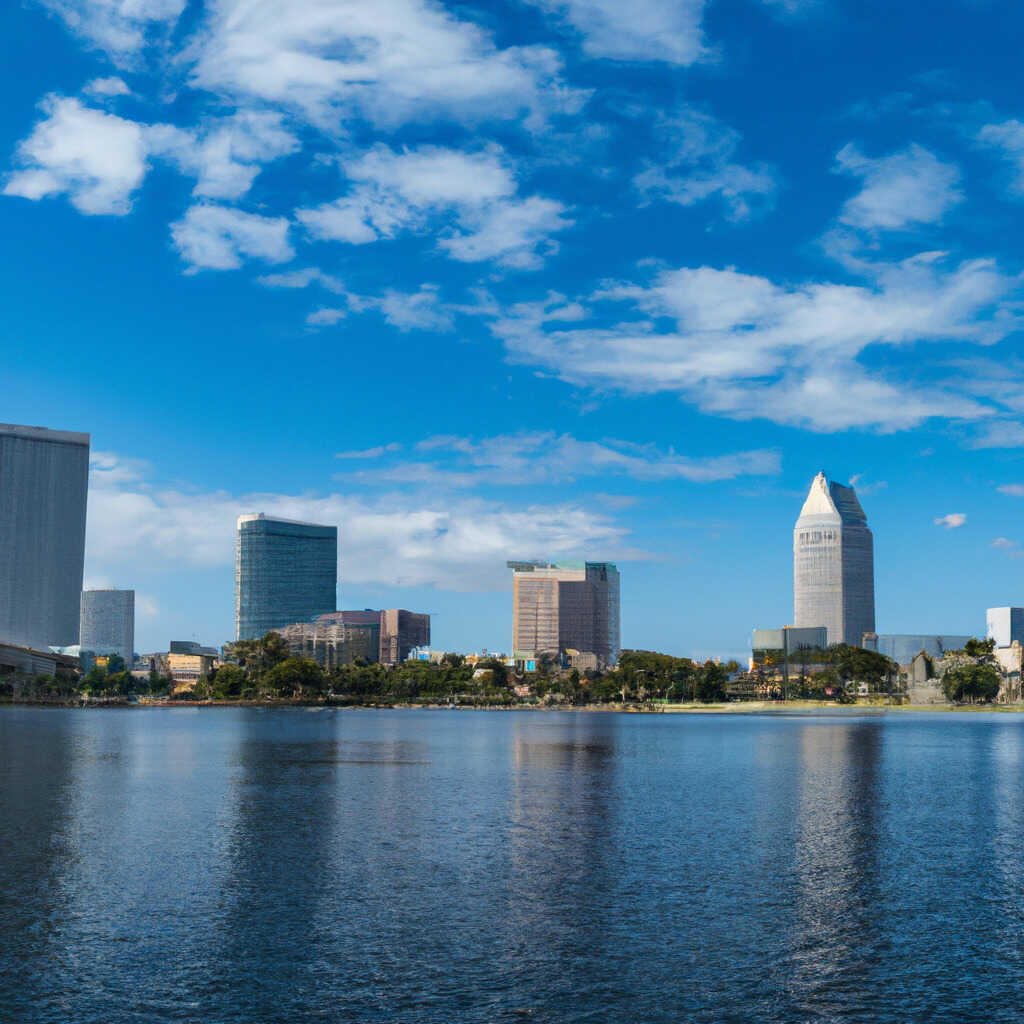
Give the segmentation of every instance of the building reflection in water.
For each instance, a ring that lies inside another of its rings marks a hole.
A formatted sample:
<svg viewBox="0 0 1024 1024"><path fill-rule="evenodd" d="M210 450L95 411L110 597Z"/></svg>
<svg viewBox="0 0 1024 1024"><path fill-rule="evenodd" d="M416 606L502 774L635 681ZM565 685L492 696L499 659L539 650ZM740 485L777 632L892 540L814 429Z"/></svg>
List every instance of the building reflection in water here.
<svg viewBox="0 0 1024 1024"><path fill-rule="evenodd" d="M603 991L613 985L606 972L594 966L614 962L623 939L615 923L622 915L614 909L624 854L614 820L619 794L615 719L601 715L554 715L546 722L535 716L520 716L513 725L510 750L507 836L503 848L508 907L504 918L495 922L509 992L505 1001L520 1004L524 1013L532 1006L571 1005L574 997L601 1005Z"/></svg>
<svg viewBox="0 0 1024 1024"><path fill-rule="evenodd" d="M798 1014L825 1019L846 993L864 990L880 966L879 955L884 948L881 890L885 859L883 794L881 780L884 724L871 718L851 722L806 724L800 731L795 840L792 865L780 865L782 876L791 875L793 914L785 947L788 951L785 989Z"/></svg>
<svg viewBox="0 0 1024 1024"><path fill-rule="evenodd" d="M69 892L65 877L73 870L78 855L71 820L74 805L75 763L83 745L77 719L42 709L4 709L0 717L0 829L3 871L0 886L0 976L4 993L0 1018L25 1021L40 1012L69 1018L75 1007L68 979L74 968L67 939Z"/></svg>

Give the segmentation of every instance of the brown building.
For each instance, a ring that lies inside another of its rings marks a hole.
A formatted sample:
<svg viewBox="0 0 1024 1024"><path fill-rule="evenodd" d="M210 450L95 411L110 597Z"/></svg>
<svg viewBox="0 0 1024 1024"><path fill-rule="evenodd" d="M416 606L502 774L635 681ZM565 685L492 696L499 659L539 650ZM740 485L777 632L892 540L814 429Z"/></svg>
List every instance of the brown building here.
<svg viewBox="0 0 1024 1024"><path fill-rule="evenodd" d="M507 566L513 569L513 657L531 659L545 654L565 658L571 649L577 658L582 654L592 654L601 669L616 663L620 648L620 597L619 574L615 565L610 563L575 562L558 563L509 561Z"/></svg>

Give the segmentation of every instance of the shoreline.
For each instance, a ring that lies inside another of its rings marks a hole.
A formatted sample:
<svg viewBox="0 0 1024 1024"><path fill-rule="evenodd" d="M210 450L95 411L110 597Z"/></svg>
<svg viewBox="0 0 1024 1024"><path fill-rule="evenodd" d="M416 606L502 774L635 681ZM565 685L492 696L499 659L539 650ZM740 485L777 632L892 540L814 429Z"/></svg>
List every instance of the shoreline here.
<svg viewBox="0 0 1024 1024"><path fill-rule="evenodd" d="M317 700L277 700L165 701L144 698L134 702L116 699L78 701L2 700L0 707L28 707L84 710L129 709L172 710L176 708L196 708L201 709L234 708L277 709L286 708L349 711L404 710L438 710L488 712L536 712L540 711L602 713L692 715L740 715L747 714L770 715L866 715L880 716L892 713L915 713L988 712L1014 714L1024 713L1024 704L888 704L884 702L867 702L841 705L830 701L797 700L793 701L753 701L700 704L586 704L582 705L540 704L488 705L423 703L351 703Z"/></svg>

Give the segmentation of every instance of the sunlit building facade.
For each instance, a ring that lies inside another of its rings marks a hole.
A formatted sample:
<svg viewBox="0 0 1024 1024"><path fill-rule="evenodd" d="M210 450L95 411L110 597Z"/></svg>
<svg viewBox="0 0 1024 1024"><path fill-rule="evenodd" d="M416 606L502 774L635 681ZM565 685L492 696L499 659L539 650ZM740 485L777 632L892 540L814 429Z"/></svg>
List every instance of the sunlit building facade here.
<svg viewBox="0 0 1024 1024"><path fill-rule="evenodd" d="M620 615L620 575L615 564L600 562L527 562L511 561L506 564L513 570L513 655L518 661L548 655L559 658L569 652L594 654L599 667L604 668L616 664L621 646Z"/></svg>
<svg viewBox="0 0 1024 1024"><path fill-rule="evenodd" d="M294 623L307 622L336 608L338 552L337 527L274 518L259 513L239 516L237 527L236 566L236 639L256 638Z"/></svg>
<svg viewBox="0 0 1024 1024"><path fill-rule="evenodd" d="M90 435L0 423L0 641L45 652L50 646L65 647L78 644L84 557L90 440Z"/></svg>
<svg viewBox="0 0 1024 1024"><path fill-rule="evenodd" d="M799 627L825 626L829 644L844 643L859 647L864 633L873 633L875 629L873 538L864 513L853 488L829 482L822 472L814 479L794 530L794 624Z"/></svg>

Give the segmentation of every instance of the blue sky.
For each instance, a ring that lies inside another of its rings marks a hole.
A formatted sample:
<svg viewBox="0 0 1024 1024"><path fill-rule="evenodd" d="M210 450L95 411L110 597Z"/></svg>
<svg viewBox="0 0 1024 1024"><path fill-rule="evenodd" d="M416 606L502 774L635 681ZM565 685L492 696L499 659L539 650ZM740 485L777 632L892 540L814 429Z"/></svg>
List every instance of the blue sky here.
<svg viewBox="0 0 1024 1024"><path fill-rule="evenodd" d="M93 444L86 581L137 588L139 650L164 649L172 636L221 643L233 634L233 530L237 513L256 510L339 524L341 607L402 606L433 612L437 647L506 649L512 621L506 557L616 559L622 571L623 644L697 656L744 654L751 628L792 619L791 529L815 471L856 485L876 538L878 629L885 632L981 632L986 605L1024 603L1024 363L1019 352L1024 267L1017 242L1024 217L1024 93L1019 48L1024 12L985 0L940 0L892 5L835 0L519 0L441 4L424 0L29 0L0 9L0 30L11 43L4 70L2 216L4 420L91 432Z"/></svg>

